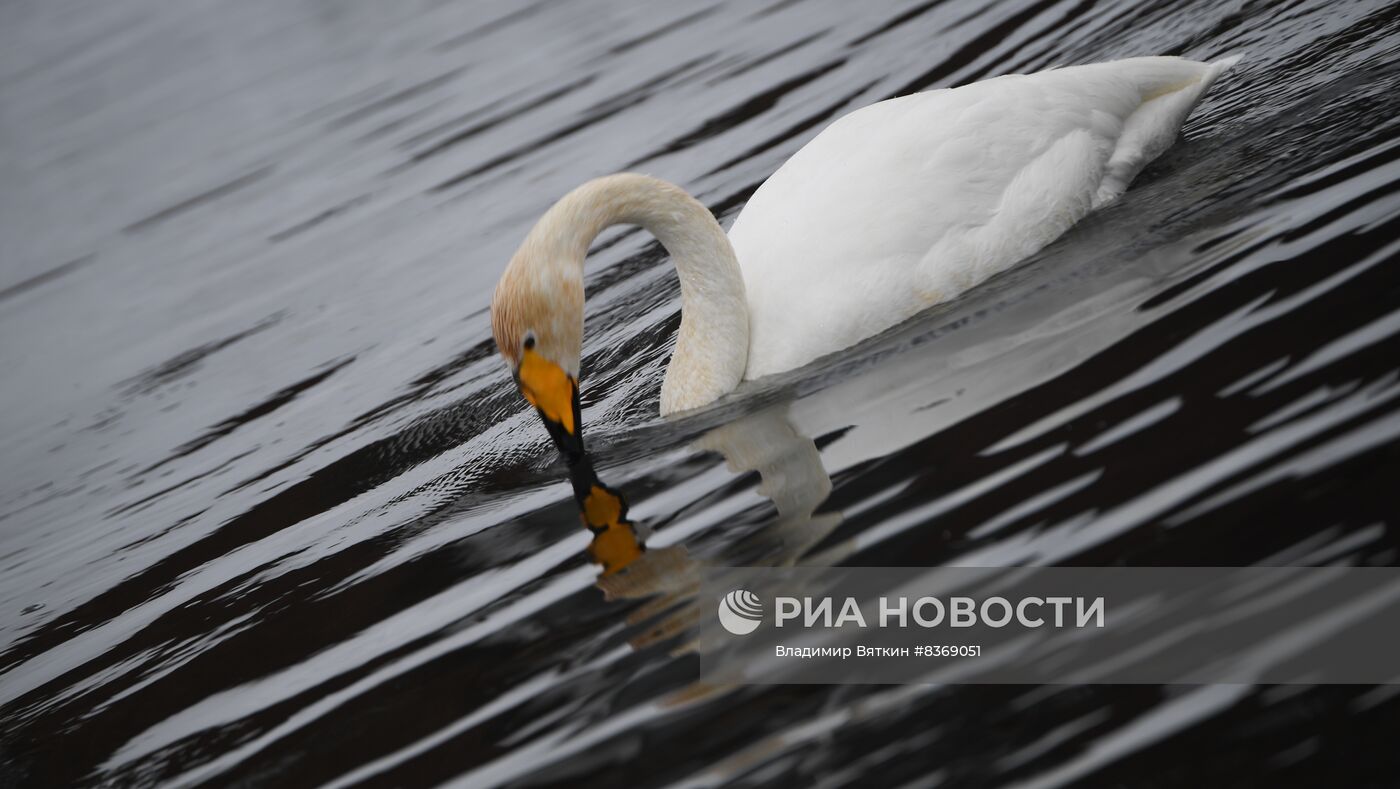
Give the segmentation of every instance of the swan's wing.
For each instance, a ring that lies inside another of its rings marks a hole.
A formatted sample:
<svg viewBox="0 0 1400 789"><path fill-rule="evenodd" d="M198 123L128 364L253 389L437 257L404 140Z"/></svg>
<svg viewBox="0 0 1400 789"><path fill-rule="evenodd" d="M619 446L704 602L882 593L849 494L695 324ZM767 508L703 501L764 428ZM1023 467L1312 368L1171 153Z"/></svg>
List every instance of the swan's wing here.
<svg viewBox="0 0 1400 789"><path fill-rule="evenodd" d="M1222 67L1173 58L1142 58L989 80L962 87L896 98L852 112L825 129L760 187L729 231L744 274L751 314L749 378L793 368L883 330L928 306L951 297L1041 248L1102 202L1117 195L1140 169L1171 143L1182 120Z"/></svg>

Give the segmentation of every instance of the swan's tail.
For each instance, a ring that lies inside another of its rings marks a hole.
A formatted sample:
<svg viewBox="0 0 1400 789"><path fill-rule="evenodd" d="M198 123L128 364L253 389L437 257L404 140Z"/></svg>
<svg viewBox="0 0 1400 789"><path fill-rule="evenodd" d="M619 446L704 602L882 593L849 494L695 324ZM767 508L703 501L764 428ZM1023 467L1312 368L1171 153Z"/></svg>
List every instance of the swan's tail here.
<svg viewBox="0 0 1400 789"><path fill-rule="evenodd" d="M1243 53L1235 53L1222 58L1208 64L1209 67L1205 75L1201 80L1202 86L1200 92L1202 96L1220 75L1232 68L1245 57Z"/></svg>
<svg viewBox="0 0 1400 789"><path fill-rule="evenodd" d="M1231 68L1245 57L1244 53L1237 53L1226 56L1210 64L1217 70L1222 72Z"/></svg>
<svg viewBox="0 0 1400 789"><path fill-rule="evenodd" d="M1139 61L1149 70L1140 83L1144 99L1142 105L1126 119L1114 152L1106 166L1105 175L1093 203L1095 208L1117 198L1128 186L1145 165L1157 157L1173 143L1183 122L1219 76L1239 62L1242 54L1234 54L1210 63L1204 63L1178 58L1144 58Z"/></svg>

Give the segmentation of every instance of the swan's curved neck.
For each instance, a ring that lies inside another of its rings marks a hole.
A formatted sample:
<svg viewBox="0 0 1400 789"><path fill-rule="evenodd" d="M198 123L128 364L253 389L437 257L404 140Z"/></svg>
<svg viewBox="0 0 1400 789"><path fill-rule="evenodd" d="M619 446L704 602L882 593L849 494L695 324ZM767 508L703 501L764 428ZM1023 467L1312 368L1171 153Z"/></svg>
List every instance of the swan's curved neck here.
<svg viewBox="0 0 1400 789"><path fill-rule="evenodd" d="M749 338L748 308L740 269L728 237L708 209L676 185L638 174L618 174L589 181L561 199L541 218L527 240L557 254L551 258L578 264L580 274L590 243L607 227L618 224L637 224L653 234L667 250L679 276L682 298L682 317L676 345L661 391L661 414L703 406L735 388L746 370Z"/></svg>

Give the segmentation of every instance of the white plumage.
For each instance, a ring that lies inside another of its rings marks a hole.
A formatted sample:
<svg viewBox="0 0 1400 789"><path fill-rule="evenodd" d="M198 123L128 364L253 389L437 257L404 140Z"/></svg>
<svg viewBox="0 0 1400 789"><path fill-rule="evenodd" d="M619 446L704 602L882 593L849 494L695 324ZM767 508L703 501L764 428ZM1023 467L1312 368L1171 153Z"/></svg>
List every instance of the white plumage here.
<svg viewBox="0 0 1400 789"><path fill-rule="evenodd" d="M529 353L548 364L530 366L541 383L525 392L546 413L567 418L571 386L579 374L583 319L583 264L589 245L602 229L618 223L641 224L657 236L670 253L681 282L682 322L661 394L662 414L703 406L733 389L740 381L786 371L858 342L958 294L1041 249L1098 206L1119 196L1141 169L1173 142L1185 117L1235 57L1208 64L1171 57L1150 57L1011 76L879 102L836 120L759 187L726 236L707 209L676 186L642 175L620 174L591 180L557 201L534 226L500 279L492 306L493 329L500 350L518 377Z"/></svg>
<svg viewBox="0 0 1400 789"><path fill-rule="evenodd" d="M1171 57L1149 57L996 78L964 86L895 98L857 110L835 121L789 160L758 189L728 232L743 274L750 316L750 338L745 380L791 369L875 334L936 303L950 299L1041 249L1100 204L1117 197L1146 164L1172 144L1182 122L1218 75L1235 62L1235 57L1209 64Z"/></svg>

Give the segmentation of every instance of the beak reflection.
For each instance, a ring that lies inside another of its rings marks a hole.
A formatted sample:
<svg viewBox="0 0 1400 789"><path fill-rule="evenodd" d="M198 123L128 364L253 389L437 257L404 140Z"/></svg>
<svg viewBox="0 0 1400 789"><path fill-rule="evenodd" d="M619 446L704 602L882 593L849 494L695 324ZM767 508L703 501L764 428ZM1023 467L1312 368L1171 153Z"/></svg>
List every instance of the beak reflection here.
<svg viewBox="0 0 1400 789"><path fill-rule="evenodd" d="M556 446L566 461L582 521L594 536L588 550L591 560L603 568L603 577L621 571L644 554L645 546L638 537L634 526L627 518L627 504L622 495L599 480L583 445L578 382L560 367L531 348L526 348L516 372L516 382L524 398L535 407Z"/></svg>
<svg viewBox="0 0 1400 789"><path fill-rule="evenodd" d="M601 575L608 576L622 570L642 556L646 546L639 540L634 526L626 517L626 503L619 492L612 490L595 478L588 482L587 493L579 497L579 484L575 483L581 516L585 525L594 534L588 550L590 558L604 569Z"/></svg>
<svg viewBox="0 0 1400 789"><path fill-rule="evenodd" d="M627 517L627 503L620 492L611 488L598 479L590 458L585 454L570 463L569 473L581 519L593 537L588 549L589 559L602 567L602 576L610 576L624 569L643 556L646 549L633 524Z"/></svg>

